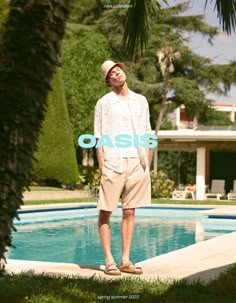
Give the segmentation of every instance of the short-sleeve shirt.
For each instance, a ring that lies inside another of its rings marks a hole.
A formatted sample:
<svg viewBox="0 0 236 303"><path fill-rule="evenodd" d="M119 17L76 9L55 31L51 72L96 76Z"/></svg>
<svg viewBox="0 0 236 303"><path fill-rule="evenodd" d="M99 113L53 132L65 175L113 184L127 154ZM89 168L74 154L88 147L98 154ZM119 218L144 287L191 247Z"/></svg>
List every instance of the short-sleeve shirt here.
<svg viewBox="0 0 236 303"><path fill-rule="evenodd" d="M112 91L104 96L100 99L98 101L95 108L94 123L94 133L95 137L99 139L103 134L108 135L111 140L114 140L116 135L120 134L121 114L122 105L119 103L122 102L118 96ZM134 129L135 134L139 135L148 134L152 133L150 122L149 106L146 98L142 95L129 90L128 99L127 101L130 109L132 121ZM122 172L122 160L121 149L117 147L113 147L103 146L104 157L105 165L110 168L118 172ZM145 158L145 152L144 148L139 148L139 156Z"/></svg>

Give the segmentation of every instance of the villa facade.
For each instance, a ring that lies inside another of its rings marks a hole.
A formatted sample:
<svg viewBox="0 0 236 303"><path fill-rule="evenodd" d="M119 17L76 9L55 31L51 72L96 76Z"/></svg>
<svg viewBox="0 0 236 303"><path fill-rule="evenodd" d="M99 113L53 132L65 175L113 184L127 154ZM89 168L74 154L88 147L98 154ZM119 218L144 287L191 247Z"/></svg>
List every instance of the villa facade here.
<svg viewBox="0 0 236 303"><path fill-rule="evenodd" d="M236 127L207 127L199 126L196 119L188 116L185 112L183 107L179 107L170 118L171 122L176 122L177 130L162 130L158 132L159 147L159 151L195 151L197 160L196 167L196 199L203 200L205 196L205 191L206 185L210 185L212 179L224 179L226 183L225 189L227 194L232 188L233 184L233 180L236 180ZM215 110L226 111L231 121L235 122L236 116L236 105L223 105L218 104L214 105Z"/></svg>
<svg viewBox="0 0 236 303"><path fill-rule="evenodd" d="M167 114L167 118L172 124L176 126L177 129L193 129L197 127L198 127L198 122L196 118L190 116L186 113L184 105L181 105L172 112ZM236 104L220 104L216 103L212 105L212 109L213 108L218 111L225 112L227 115L230 121L235 122L236 120Z"/></svg>

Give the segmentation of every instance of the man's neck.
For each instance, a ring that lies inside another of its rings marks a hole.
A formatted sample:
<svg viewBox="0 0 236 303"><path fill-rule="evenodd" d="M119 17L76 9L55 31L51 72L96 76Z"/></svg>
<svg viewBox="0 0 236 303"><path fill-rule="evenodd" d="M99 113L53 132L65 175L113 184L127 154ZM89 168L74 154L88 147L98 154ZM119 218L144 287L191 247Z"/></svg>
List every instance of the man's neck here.
<svg viewBox="0 0 236 303"><path fill-rule="evenodd" d="M122 97L127 97L129 93L128 87L126 83L123 85L118 87L114 87L113 85L112 90L117 96Z"/></svg>

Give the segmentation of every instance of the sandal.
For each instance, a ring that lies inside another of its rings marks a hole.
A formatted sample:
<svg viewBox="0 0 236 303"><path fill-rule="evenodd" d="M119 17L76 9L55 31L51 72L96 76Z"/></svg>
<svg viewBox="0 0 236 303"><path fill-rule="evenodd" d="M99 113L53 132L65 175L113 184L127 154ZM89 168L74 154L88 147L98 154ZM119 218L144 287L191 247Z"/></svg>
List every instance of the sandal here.
<svg viewBox="0 0 236 303"><path fill-rule="evenodd" d="M131 274L135 274L140 275L138 274L143 274L143 271L141 267L137 266L131 262L127 262L127 263L120 266L119 268L121 272L129 273Z"/></svg>
<svg viewBox="0 0 236 303"><path fill-rule="evenodd" d="M106 266L104 270L104 273L108 275L112 275L117 276L121 275L121 273L116 263L112 263L107 265Z"/></svg>

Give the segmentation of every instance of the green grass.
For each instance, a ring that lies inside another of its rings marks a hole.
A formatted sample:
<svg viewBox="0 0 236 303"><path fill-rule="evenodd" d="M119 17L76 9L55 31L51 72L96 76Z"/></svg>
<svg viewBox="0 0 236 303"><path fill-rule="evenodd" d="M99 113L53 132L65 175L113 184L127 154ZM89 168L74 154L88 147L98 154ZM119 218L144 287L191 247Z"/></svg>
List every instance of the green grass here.
<svg viewBox="0 0 236 303"><path fill-rule="evenodd" d="M198 205L203 205L201 204L208 205L236 205L236 201L220 200L190 200L192 199L184 200L160 199L157 199L155 198L151 200L153 204L186 204L184 205L192 204L197 206ZM43 200L32 200L24 201L24 204L27 205L50 204L59 203L67 203L67 202L71 203L76 202L74 203L85 202L91 202L89 198L83 197L85 198L75 198L65 199L49 200L51 199ZM61 188L56 187L36 186L30 186L30 190L33 191L59 191L66 190Z"/></svg>
<svg viewBox="0 0 236 303"><path fill-rule="evenodd" d="M217 279L205 284L198 281L189 284L185 281L168 281L154 280L150 282L140 280L139 278L129 279L109 280L98 280L93 278L85 279L80 278L37 276L28 276L23 274L10 276L6 275L0 277L0 294L1 302L6 303L79 303L112 302L116 303L129 302L160 303L229 303L236 302L236 293L235 289L236 281L236 266L230 268L227 272L221 274Z"/></svg>
<svg viewBox="0 0 236 303"><path fill-rule="evenodd" d="M236 201L220 200L193 200L189 199L185 200L181 200L163 199L152 199L152 203L157 204L185 204L199 205L223 205L221 206L228 205L236 205Z"/></svg>
<svg viewBox="0 0 236 303"><path fill-rule="evenodd" d="M236 205L236 201L228 202L230 201L222 200L181 200L161 199L152 199L152 204L164 204L162 205L169 204L177 205L180 204L189 205L189 204L198 206L199 205L223 205L221 206L228 205ZM68 203L78 203L85 202L87 203L92 202L87 198L70 198L72 199L67 199L47 200L28 200L24 201L24 205L32 205L47 204Z"/></svg>
<svg viewBox="0 0 236 303"><path fill-rule="evenodd" d="M85 202L87 203L92 202L87 199L89 198L72 198L70 199L65 199L49 200L28 200L24 201L24 205L35 205L46 204L50 204L67 203L80 203Z"/></svg>
<svg viewBox="0 0 236 303"><path fill-rule="evenodd" d="M29 186L30 191L64 191L65 189L57 187L41 186Z"/></svg>

